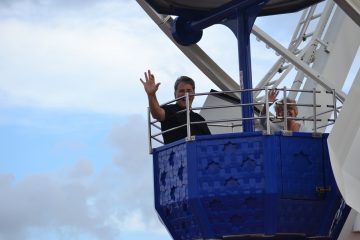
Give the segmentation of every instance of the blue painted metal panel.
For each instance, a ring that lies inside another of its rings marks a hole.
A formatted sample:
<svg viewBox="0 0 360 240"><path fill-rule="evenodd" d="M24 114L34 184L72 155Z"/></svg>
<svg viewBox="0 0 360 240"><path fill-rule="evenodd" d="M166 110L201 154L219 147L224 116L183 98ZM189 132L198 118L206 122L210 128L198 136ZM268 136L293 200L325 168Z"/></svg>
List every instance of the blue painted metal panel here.
<svg viewBox="0 0 360 240"><path fill-rule="evenodd" d="M267 236L282 234L309 236L327 236L330 228L335 229L332 234L338 234L335 228L344 223L340 221L331 228L332 222L341 204L341 198L332 175L326 144L326 135L319 137L312 137L311 133L295 133L292 137L279 134L271 135L263 135L259 132L204 136L198 136L195 141L186 142L181 140L154 150L154 164L155 208L174 239L200 239L219 238L223 236L236 235L263 234ZM316 192L317 187L326 188L331 187L331 192ZM342 218L346 217L349 209L344 209Z"/></svg>
<svg viewBox="0 0 360 240"><path fill-rule="evenodd" d="M293 199L312 199L317 200L319 196L316 191L317 186L324 187L323 150L323 142L317 138L315 138L308 134L288 137L281 137L281 147L280 151L282 164L281 171L282 193L282 197Z"/></svg>

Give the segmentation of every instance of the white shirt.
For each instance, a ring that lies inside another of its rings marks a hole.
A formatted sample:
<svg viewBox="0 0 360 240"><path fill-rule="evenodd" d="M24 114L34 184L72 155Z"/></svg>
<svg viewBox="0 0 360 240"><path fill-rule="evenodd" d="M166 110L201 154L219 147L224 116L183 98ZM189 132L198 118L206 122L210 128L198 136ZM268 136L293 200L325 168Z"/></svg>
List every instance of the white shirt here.
<svg viewBox="0 0 360 240"><path fill-rule="evenodd" d="M280 131L284 130L284 127L283 122L274 123L270 121L270 129L273 131ZM298 132L312 132L312 130L305 126L306 125L301 122L298 122L300 125ZM266 119L261 119L260 122L263 128L266 129Z"/></svg>

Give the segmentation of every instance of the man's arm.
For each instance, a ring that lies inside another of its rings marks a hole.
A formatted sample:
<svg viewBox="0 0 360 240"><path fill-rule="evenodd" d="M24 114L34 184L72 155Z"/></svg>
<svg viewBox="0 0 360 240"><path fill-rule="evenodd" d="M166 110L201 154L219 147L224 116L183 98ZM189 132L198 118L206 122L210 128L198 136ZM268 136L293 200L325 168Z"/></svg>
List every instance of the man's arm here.
<svg viewBox="0 0 360 240"><path fill-rule="evenodd" d="M269 106L269 107L277 100L277 96L279 92L278 90L274 89L270 89L268 93L268 96L265 96L268 98ZM260 113L261 118L262 117L266 115L266 105L265 103ZM266 130L266 121L268 121L264 118L262 118L260 119L260 123ZM271 125L273 125L271 121L270 124Z"/></svg>
<svg viewBox="0 0 360 240"><path fill-rule="evenodd" d="M142 83L147 94L148 98L150 111L154 119L156 119L159 121L163 121L165 118L165 109L161 108L158 102L156 95L156 91L158 90L160 83L155 83L155 78L153 74L152 74L150 70L148 70L148 71L144 73L145 79L145 81L140 78L140 80Z"/></svg>

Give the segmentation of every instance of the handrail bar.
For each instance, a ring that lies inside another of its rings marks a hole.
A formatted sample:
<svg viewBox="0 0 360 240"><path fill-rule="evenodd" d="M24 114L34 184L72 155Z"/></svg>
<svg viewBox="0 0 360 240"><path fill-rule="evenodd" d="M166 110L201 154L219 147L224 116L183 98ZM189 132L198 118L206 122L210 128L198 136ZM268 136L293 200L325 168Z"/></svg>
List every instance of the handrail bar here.
<svg viewBox="0 0 360 240"><path fill-rule="evenodd" d="M152 135L153 136L158 136L165 133L176 130L177 129L181 128L186 126L188 124L184 124L177 126L173 128L165 130L159 133Z"/></svg>
<svg viewBox="0 0 360 240"><path fill-rule="evenodd" d="M316 114L316 116L320 116L325 114L328 113L333 112L333 110L331 109L332 110L327 110ZM333 105L327 105L327 107L332 108L332 106ZM342 108L342 106L338 106L340 107L337 107L337 110ZM308 119L312 118L312 116L309 116L305 118L310 118Z"/></svg>
<svg viewBox="0 0 360 240"><path fill-rule="evenodd" d="M155 124L151 123L150 125L160 130L161 130L161 127L160 127L154 123Z"/></svg>
<svg viewBox="0 0 360 240"><path fill-rule="evenodd" d="M252 88L254 89L249 89L233 90L214 92L209 92L193 93L189 93L189 96L194 96L213 95L230 93L252 92L257 91L262 91L266 89L264 88ZM160 105L161 106L167 105L171 103L175 102L179 100L184 99L187 97L185 96L181 96L183 97L179 97ZM302 90L288 89L285 91L294 92L313 93L313 90ZM280 88L273 88L276 90L283 90ZM321 93L321 91L317 90L316 93Z"/></svg>
<svg viewBox="0 0 360 240"><path fill-rule="evenodd" d="M164 144L164 142L160 140L155 137L152 136L151 138L162 144Z"/></svg>
<svg viewBox="0 0 360 240"><path fill-rule="evenodd" d="M190 107L190 110L200 110L213 109L226 108L230 108L242 106L248 106L263 105L266 103L264 102L258 102L256 103L239 104L229 105L221 105L217 106L199 107L193 107L195 108ZM186 109L184 109L179 111L175 114L179 114L187 111L186 110ZM152 124L158 123L160 121L156 120L155 120L150 122ZM182 99L184 97L182 97L178 99ZM276 103L274 102L269 102L272 103ZM190 93L189 96L191 96ZM289 105L291 104L290 102ZM161 105L162 106L165 104Z"/></svg>
<svg viewBox="0 0 360 240"><path fill-rule="evenodd" d="M230 105L223 104L221 105L201 107L191 107L189 99L192 96L214 95L228 93L235 93L249 91L261 91L265 90L265 96L268 95L269 86L264 88L248 89L201 93L187 93L183 96L167 102L161 105L161 107L185 98L186 102L186 108L175 113L177 114L186 113L186 123L164 131L162 131L160 126L156 125L161 121L155 120L151 121L150 114L148 119L149 129L150 153L152 153L152 145L151 143L152 139L163 144L165 143L156 138L161 135L181 128L186 127L187 136L186 138L189 142L193 139L191 136L191 125L202 124L206 123L210 126L232 128L233 132L235 127L242 126L242 122L245 120L259 120L266 119L266 133L270 135L270 122L276 123L280 121L284 123L283 129L287 129L287 120L289 119L306 122L307 121L313 122L313 132L315 132L319 129L333 124L337 117L337 112L343 107L336 105L338 100L341 102L338 98L336 92L332 91L324 91L333 95L333 100L332 105L324 105L324 107L331 108L331 109L321 112L317 112L316 108L321 108L322 105L316 103L316 94L322 92L316 89L310 90L299 90L283 88L272 88L283 92L283 102L273 101L275 102L268 101L267 97L265 97L265 101L258 101L250 103L238 103ZM257 116L251 117L244 117L228 118L211 120L191 122L190 117L190 112L192 111L216 109L230 108L248 106L260 106L263 105L266 111ZM277 105L283 105L284 113L288 106L307 107L313 107L313 115L306 117L289 117L285 113L283 117L271 115L269 108L274 103ZM301 103L288 103L286 99L287 92L295 92L312 93L313 97L313 104ZM334 119L328 119L328 124L317 126L315 122L320 122L323 120L318 118L320 116L334 111ZM152 135L151 133L151 128L152 126L161 131ZM228 124L221 124L221 123L231 122Z"/></svg>
<svg viewBox="0 0 360 240"><path fill-rule="evenodd" d="M264 102L257 102L259 103L255 103L251 104L253 103L241 104L225 105L213 106L203 107L199 107L191 108L191 110L200 110L213 109L226 108L230 108L242 106L251 106L260 105L264 105Z"/></svg>

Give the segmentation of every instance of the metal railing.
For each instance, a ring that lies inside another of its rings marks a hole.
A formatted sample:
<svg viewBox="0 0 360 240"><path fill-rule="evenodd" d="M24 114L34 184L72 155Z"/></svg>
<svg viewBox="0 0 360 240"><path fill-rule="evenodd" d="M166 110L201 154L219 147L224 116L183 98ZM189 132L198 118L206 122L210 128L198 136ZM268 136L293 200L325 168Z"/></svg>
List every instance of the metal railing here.
<svg viewBox="0 0 360 240"><path fill-rule="evenodd" d="M271 123L284 122L283 131L288 132L287 121L291 119L304 122L309 121L313 122L312 127L312 133L317 134L319 129L329 126L335 123L337 117L342 105L341 99L336 96L336 90L324 92L328 94L332 94L332 104L326 105L324 110L322 112L318 111L319 107L324 109L323 105L317 104L317 95L322 92L315 89L311 90L294 90L285 88L275 88L282 93L283 103L276 102L270 102L267 97L264 97L264 101L248 103L240 103L229 105L222 105L199 107L191 107L189 98L194 96L206 96L222 94L227 94L240 93L246 91L258 92L263 91L265 96L268 96L269 87L255 89L213 92L191 94L187 93L183 96L162 104L161 106L167 105L179 101L177 100L185 99L186 103L186 108L177 112L177 114L186 114L186 123L173 128L162 131L159 121L152 119L149 107L148 110L148 128L149 152L152 153L153 145L153 141L163 144L165 143L159 138L162 134L171 132L180 128L186 127L186 131L187 135L186 140L190 141L194 138L191 135L191 126L197 124L202 124L206 123L210 127L218 127L231 128L232 133L236 127L241 127L244 120L249 120L266 121L265 127L264 134L272 134ZM210 109L239 108L243 107L244 106L263 107L258 115L250 118L245 118L241 117L209 120L198 122L191 122L190 116L190 112L193 111L201 110L205 111ZM289 92L293 92L294 91L304 94L312 94L312 104L288 103L286 100ZM295 117L289 117L287 113L287 109L289 105L300 107L312 108L312 112L311 116ZM277 116L270 111L271 104L278 105L283 105L283 116ZM321 116L327 114L332 114L331 118L327 119L326 124L319 126L317 123L322 121ZM157 132L153 133L154 128Z"/></svg>

